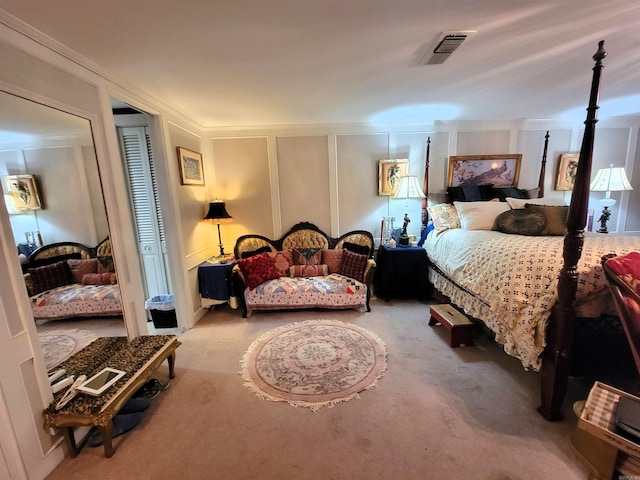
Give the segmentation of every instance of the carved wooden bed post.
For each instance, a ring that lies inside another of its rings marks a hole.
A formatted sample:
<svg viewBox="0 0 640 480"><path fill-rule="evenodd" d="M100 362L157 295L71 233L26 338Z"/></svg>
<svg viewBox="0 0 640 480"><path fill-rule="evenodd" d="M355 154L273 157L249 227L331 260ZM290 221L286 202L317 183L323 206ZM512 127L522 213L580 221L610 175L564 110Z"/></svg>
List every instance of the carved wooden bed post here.
<svg viewBox="0 0 640 480"><path fill-rule="evenodd" d="M547 420L558 420L562 418L562 405L567 389L571 360L571 353L574 325L576 316L573 306L577 290L578 276L577 265L581 255L584 242L584 229L586 222L595 128L597 121L598 100L602 61L606 56L603 46L605 41L600 41L598 50L593 57L595 63L584 133L567 221L567 233L564 239L563 257L564 263L559 275L558 286L559 299L552 311L547 330L547 345L545 349L541 372L541 404L537 409Z"/></svg>
<svg viewBox="0 0 640 480"><path fill-rule="evenodd" d="M425 170L423 190L425 196L422 200L422 219L421 234L427 226L428 221L427 202L427 198L429 191L429 169L430 147L430 137L428 137L426 144L426 149Z"/></svg>
<svg viewBox="0 0 640 480"><path fill-rule="evenodd" d="M539 180L538 187L538 198L544 198L544 182L546 173L546 169L547 155L549 135L549 131L547 130L545 137L544 147L543 152L541 164Z"/></svg>

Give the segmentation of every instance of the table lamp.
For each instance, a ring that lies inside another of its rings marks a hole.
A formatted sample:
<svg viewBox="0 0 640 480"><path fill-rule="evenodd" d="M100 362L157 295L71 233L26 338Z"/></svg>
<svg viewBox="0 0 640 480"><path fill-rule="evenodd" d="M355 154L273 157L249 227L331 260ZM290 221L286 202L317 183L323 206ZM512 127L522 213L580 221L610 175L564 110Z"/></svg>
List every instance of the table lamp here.
<svg viewBox="0 0 640 480"><path fill-rule="evenodd" d="M400 183L394 198L399 199L422 198L426 198L420 186L417 176L404 176L400 178ZM407 213L405 213L403 226L400 237L398 241L399 245L409 245L409 237L407 233L407 227L410 220ZM408 201L406 207L408 210Z"/></svg>
<svg viewBox="0 0 640 480"><path fill-rule="evenodd" d="M223 244L221 239L220 224L223 223L229 223L233 221L233 217L227 212L225 206L225 202L219 200L215 200L214 202L209 203L209 209L204 219L213 223L217 224L219 240L220 257L224 257L225 253L224 252Z"/></svg>
<svg viewBox="0 0 640 480"><path fill-rule="evenodd" d="M599 201L603 206L603 211L599 220L601 227L597 233L608 233L606 224L611 214L609 208L616 204L616 200L610 197L611 191L627 191L633 189L626 175L624 167L614 167L612 163L609 168L605 168L599 169L594 179L590 185L590 191L595 192L605 192L605 198Z"/></svg>

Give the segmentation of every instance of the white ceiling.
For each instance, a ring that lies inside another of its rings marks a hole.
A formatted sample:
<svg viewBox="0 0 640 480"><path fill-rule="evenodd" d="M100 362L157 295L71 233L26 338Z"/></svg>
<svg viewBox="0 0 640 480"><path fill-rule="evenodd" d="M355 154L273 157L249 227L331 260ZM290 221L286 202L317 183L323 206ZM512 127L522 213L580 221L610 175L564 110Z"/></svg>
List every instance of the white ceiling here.
<svg viewBox="0 0 640 480"><path fill-rule="evenodd" d="M1 7L122 79L194 119L204 127L287 124L348 123L356 122L415 123L453 119L484 120L509 120L529 118L555 118L575 109L584 120L595 51L599 40L604 40L607 53L602 83L600 117L640 113L640 3L636 0L361 0L186 0L175 1L85 0L0 0ZM443 65L420 65L420 61L432 50L441 31L477 30Z"/></svg>

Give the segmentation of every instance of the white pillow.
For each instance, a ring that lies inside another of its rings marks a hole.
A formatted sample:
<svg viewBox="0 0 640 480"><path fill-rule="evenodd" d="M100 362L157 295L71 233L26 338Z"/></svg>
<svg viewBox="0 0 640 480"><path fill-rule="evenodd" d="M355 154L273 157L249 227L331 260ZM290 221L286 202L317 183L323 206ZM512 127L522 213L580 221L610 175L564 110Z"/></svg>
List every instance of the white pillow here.
<svg viewBox="0 0 640 480"><path fill-rule="evenodd" d="M492 230L497 216L506 211L510 210L509 205L505 202L482 201L472 202L460 202L456 201L454 204L458 213L462 229L467 230Z"/></svg>
<svg viewBox="0 0 640 480"><path fill-rule="evenodd" d="M506 197L506 201L512 209L517 209L524 208L527 203L529 204L549 206L567 206L563 199L553 198L540 198L522 199L510 197Z"/></svg>

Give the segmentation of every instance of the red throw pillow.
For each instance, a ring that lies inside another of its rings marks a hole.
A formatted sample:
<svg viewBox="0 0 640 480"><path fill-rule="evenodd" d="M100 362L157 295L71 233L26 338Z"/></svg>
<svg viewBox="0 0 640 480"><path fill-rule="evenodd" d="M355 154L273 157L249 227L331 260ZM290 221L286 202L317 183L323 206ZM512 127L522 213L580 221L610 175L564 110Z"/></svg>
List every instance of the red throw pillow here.
<svg viewBox="0 0 640 480"><path fill-rule="evenodd" d="M292 251L288 250L286 251L268 252L269 257L280 274L280 276L288 276L290 267L294 264L293 260Z"/></svg>
<svg viewBox="0 0 640 480"><path fill-rule="evenodd" d="M267 280L280 278L281 275L269 257L268 253L263 253L244 259L238 259L237 263L244 277L246 285L249 289L253 289Z"/></svg>
<svg viewBox="0 0 640 480"><path fill-rule="evenodd" d="M82 285L106 285L113 284L117 283L115 275L111 272L105 272L103 273L93 273L85 274L82 279Z"/></svg>
<svg viewBox="0 0 640 480"><path fill-rule="evenodd" d="M290 267L290 273L292 277L307 277L324 276L328 274L328 269L327 265L294 265Z"/></svg>
<svg viewBox="0 0 640 480"><path fill-rule="evenodd" d="M328 268L329 273L338 273L342 262L342 249L324 249L322 252L322 264L326 264Z"/></svg>
<svg viewBox="0 0 640 480"><path fill-rule="evenodd" d="M99 259L95 258L81 260L73 259L66 260L70 268L73 279L75 283L82 283L82 280L85 274L93 274L97 273L98 269L98 260Z"/></svg>
<svg viewBox="0 0 640 480"><path fill-rule="evenodd" d="M362 282L364 281L364 274L368 259L366 255L358 254L345 249L343 249L342 262L338 273L356 280Z"/></svg>
<svg viewBox="0 0 640 480"><path fill-rule="evenodd" d="M634 251L622 256L613 257L606 261L606 266L617 276L619 280L625 284L638 295L640 295L640 252L636 252Z"/></svg>

